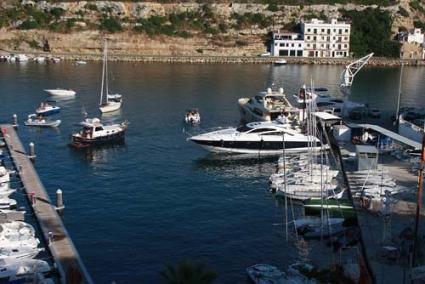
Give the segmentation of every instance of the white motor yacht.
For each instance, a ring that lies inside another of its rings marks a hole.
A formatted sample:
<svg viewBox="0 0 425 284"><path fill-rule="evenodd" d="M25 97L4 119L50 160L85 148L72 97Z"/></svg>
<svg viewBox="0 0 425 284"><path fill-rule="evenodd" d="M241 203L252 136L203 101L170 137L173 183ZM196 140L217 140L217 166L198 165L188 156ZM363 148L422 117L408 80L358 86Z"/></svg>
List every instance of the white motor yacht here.
<svg viewBox="0 0 425 284"><path fill-rule="evenodd" d="M305 152L312 146L320 151L320 140L313 136L302 134L300 131L292 129L290 125L276 122L252 122L237 128L229 128L202 134L188 138L211 152L224 153L268 154L282 154L283 146L285 144L285 151L290 152Z"/></svg>
<svg viewBox="0 0 425 284"><path fill-rule="evenodd" d="M59 89L45 89L44 91L48 93L49 95L53 96L64 97L68 97L73 96L77 93L76 92L70 89L63 89L57 88Z"/></svg>
<svg viewBox="0 0 425 284"><path fill-rule="evenodd" d="M277 92L272 90L271 88L268 88L266 92L261 92L255 96L250 98L241 98L238 100L238 104L241 115L241 119L247 122L256 121L272 121L277 119L285 113L298 113L298 110L292 106L290 102L287 99L282 87Z"/></svg>
<svg viewBox="0 0 425 284"><path fill-rule="evenodd" d="M40 252L45 250L42 248L34 248L27 246L19 246L21 247L9 248L0 248L0 259L30 259L36 257Z"/></svg>

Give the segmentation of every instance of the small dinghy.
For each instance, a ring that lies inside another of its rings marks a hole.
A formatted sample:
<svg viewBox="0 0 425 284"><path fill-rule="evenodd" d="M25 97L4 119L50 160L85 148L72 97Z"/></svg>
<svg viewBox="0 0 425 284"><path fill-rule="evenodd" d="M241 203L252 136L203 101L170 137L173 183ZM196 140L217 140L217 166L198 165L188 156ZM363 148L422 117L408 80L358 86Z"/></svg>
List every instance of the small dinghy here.
<svg viewBox="0 0 425 284"><path fill-rule="evenodd" d="M87 63L88 62L81 60L79 60L74 63L77 65L86 65Z"/></svg>
<svg viewBox="0 0 425 284"><path fill-rule="evenodd" d="M27 120L23 123L27 126L40 127L57 127L61 124L61 120L48 120L44 119L41 115L39 116L34 115L36 114L32 114L30 115L29 115Z"/></svg>
<svg viewBox="0 0 425 284"><path fill-rule="evenodd" d="M46 116L55 114L60 112L60 107L56 106L52 104L48 101L44 102L42 102L39 107L35 111L37 115L42 115Z"/></svg>
<svg viewBox="0 0 425 284"><path fill-rule="evenodd" d="M45 89L44 91L48 93L48 94L52 96L65 97L73 96L77 93L76 92L70 89L69 90L65 89L61 89L57 88L59 89Z"/></svg>
<svg viewBox="0 0 425 284"><path fill-rule="evenodd" d="M275 61L274 64L274 65L279 66L288 64L286 63L288 62L284 59L279 59Z"/></svg>
<svg viewBox="0 0 425 284"><path fill-rule="evenodd" d="M185 123L192 124L199 124L201 120L200 114L198 110L196 109L191 109L186 111L184 121L185 119Z"/></svg>

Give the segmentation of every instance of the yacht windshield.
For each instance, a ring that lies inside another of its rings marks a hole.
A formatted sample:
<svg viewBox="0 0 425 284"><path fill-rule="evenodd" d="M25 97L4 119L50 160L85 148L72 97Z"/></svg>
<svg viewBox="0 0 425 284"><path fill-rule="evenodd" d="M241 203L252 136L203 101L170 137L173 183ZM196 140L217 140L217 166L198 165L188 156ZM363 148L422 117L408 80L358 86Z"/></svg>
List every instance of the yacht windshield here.
<svg viewBox="0 0 425 284"><path fill-rule="evenodd" d="M252 128L247 127L246 125L243 125L237 128L238 133L239 132L246 132L252 129Z"/></svg>

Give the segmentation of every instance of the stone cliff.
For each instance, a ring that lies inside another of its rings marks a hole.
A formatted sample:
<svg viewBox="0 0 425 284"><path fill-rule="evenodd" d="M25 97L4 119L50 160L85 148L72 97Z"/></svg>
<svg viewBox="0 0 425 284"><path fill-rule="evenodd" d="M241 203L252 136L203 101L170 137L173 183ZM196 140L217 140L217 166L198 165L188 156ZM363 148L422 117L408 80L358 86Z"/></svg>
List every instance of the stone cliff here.
<svg viewBox="0 0 425 284"><path fill-rule="evenodd" d="M325 19L340 18L342 10L363 10L370 7L378 8L375 4L371 6L348 4L296 6L247 3L214 3L210 4L194 3L169 3L101 1L75 1L54 3L45 1L13 1L9 0L0 2L0 48L7 50L31 51L35 52L41 50L43 39L47 39L53 51L60 53L99 53L104 38L109 38L111 52L145 55L230 55L238 56L256 55L265 51L269 32L273 30L294 28L301 18L308 19L314 17ZM393 18L392 33L397 32L400 27L412 28L415 20L423 21L425 12L420 0L402 0L397 4L380 8L389 12ZM419 7L411 4L419 1Z"/></svg>

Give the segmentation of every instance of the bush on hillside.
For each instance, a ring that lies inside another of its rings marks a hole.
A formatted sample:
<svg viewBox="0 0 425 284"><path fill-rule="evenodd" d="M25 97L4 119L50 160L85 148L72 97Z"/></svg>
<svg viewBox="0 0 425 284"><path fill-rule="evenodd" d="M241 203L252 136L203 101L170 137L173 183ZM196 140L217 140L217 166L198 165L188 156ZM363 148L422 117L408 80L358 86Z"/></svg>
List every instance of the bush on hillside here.
<svg viewBox="0 0 425 284"><path fill-rule="evenodd" d="M100 27L102 30L106 30L109 32L113 33L117 32L122 31L122 27L119 18L114 17L110 17L103 15L100 22Z"/></svg>
<svg viewBox="0 0 425 284"><path fill-rule="evenodd" d="M361 11L352 10L348 11L343 10L339 11L343 14L343 16L352 20L351 36L350 41L350 48L356 57L363 56L374 51L375 56L390 57L398 57L400 53L400 43L391 40L391 30L392 20L388 11L383 11L376 9L368 8L368 9Z"/></svg>

